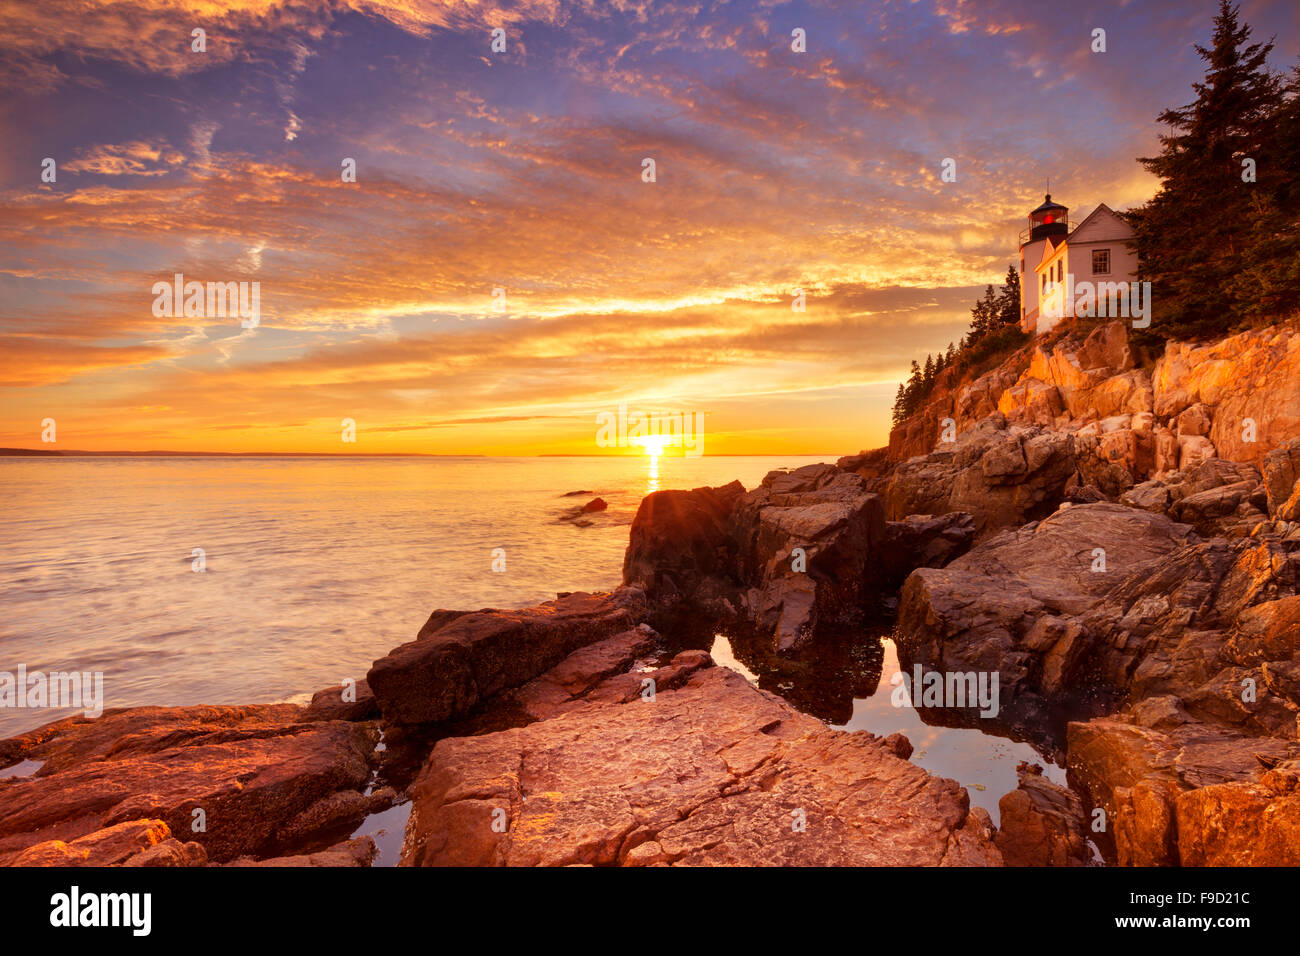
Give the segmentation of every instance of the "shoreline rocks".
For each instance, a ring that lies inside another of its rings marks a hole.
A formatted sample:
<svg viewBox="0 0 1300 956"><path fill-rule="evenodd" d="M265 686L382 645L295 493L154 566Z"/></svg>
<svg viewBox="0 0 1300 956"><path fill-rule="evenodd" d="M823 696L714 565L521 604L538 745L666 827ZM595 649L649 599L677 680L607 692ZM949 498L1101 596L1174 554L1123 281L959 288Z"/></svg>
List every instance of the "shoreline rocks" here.
<svg viewBox="0 0 1300 956"><path fill-rule="evenodd" d="M59 840L76 855L89 836L135 820L161 821L169 831L201 845L210 861L272 851L286 826L338 792L355 792L368 781L378 730L373 723L308 720L306 709L292 705L256 705L243 707L140 708L110 711L94 721L79 717L59 721L9 741L17 758L45 761L33 776L0 782L0 864L14 863L29 848Z"/></svg>
<svg viewBox="0 0 1300 956"><path fill-rule="evenodd" d="M468 715L477 705L501 691L521 685L559 663L571 651L637 625L645 616L645 593L640 588L624 587L608 594L575 593L533 608L518 610L487 610L465 613L435 611L415 641L401 645L374 663L366 678L385 721L392 724L420 724L451 720Z"/></svg>
<svg viewBox="0 0 1300 956"><path fill-rule="evenodd" d="M515 730L439 741L416 785L401 865L996 865L1000 862L987 813L970 807L966 792L952 781L930 776L897 755L897 741L890 746L869 734L833 731L724 668L706 667L677 689L622 704L594 703Z"/></svg>

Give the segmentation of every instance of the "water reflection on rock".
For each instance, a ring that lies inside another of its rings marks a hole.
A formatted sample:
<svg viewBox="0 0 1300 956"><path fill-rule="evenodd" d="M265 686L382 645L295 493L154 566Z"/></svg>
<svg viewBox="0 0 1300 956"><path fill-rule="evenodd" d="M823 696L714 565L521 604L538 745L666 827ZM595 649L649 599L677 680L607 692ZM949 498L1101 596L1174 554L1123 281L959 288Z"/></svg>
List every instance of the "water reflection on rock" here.
<svg viewBox="0 0 1300 956"><path fill-rule="evenodd" d="M867 731L882 737L895 733L905 734L914 746L912 761L934 774L954 779L967 788L972 804L984 808L998 821L1000 796L1018 788L1017 765L1022 761L1043 765L1045 778L1063 786L1067 784L1055 722L1046 720L1036 726L1025 717L1032 711L1015 707L1000 711L997 718L979 718L978 710L899 705L893 676L902 669L909 673L915 661L901 661L889 621L880 621L871 627L834 635L819 633L817 640L797 653L779 657L772 654L767 643L733 625L716 626L708 646L716 663L734 670L803 711L839 729Z"/></svg>

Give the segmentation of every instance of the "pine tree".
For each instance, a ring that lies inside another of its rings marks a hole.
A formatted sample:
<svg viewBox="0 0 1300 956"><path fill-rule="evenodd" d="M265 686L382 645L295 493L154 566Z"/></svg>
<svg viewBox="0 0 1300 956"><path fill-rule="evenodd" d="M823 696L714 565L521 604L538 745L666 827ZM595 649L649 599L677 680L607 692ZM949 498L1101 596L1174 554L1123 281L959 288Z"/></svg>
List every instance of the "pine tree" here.
<svg viewBox="0 0 1300 956"><path fill-rule="evenodd" d="M919 408L922 370L917 360L913 359L911 363L911 368L904 392L904 418L909 417Z"/></svg>
<svg viewBox="0 0 1300 956"><path fill-rule="evenodd" d="M972 311L972 320L968 337L968 344L973 345L985 336L996 329L998 310L998 298L995 293L992 285L987 285L984 299L978 300Z"/></svg>
<svg viewBox="0 0 1300 956"><path fill-rule="evenodd" d="M1019 274L1014 265L1009 265L1007 275L998 299L998 327L1002 328L1019 324L1020 316L1020 283Z"/></svg>
<svg viewBox="0 0 1300 956"><path fill-rule="evenodd" d="M1300 299L1300 66L1299 62L1293 69L1283 103L1274 116L1272 127L1272 140L1260 163L1257 186L1262 211L1251 232L1248 246L1241 258L1241 267L1232 284L1232 292L1242 304L1242 313L1246 318L1265 322L1274 321L1294 311Z"/></svg>
<svg viewBox="0 0 1300 956"><path fill-rule="evenodd" d="M1247 247L1260 240L1255 227L1262 215L1258 185L1243 181L1243 160L1259 161L1268 153L1271 120L1281 104L1281 84L1266 66L1272 43L1250 43L1251 27L1239 22L1237 5L1221 0L1210 48L1195 46L1208 65L1205 82L1193 84L1197 99L1187 106L1163 111L1157 119L1171 128L1161 139L1161 153L1138 161L1162 180L1159 191L1147 204L1131 213L1139 256L1139 278L1151 281L1158 338L1180 335L1198 336L1223 332L1233 327L1247 310L1232 281Z"/></svg>

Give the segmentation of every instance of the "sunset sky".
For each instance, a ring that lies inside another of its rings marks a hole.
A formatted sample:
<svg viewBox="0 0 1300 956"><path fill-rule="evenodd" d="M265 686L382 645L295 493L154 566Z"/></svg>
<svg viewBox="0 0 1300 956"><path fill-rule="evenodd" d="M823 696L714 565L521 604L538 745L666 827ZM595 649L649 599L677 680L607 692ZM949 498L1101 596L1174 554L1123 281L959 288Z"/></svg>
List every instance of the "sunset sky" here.
<svg viewBox="0 0 1300 956"><path fill-rule="evenodd" d="M1050 190L1079 220L1101 201L1119 210L1147 199L1155 185L1134 160L1155 150L1157 112L1189 101L1202 68L1190 44L1208 40L1216 3L920 0L865 4L750 2L367 2L18 2L0 1L0 446L59 449L596 454L596 415L619 408L704 413L705 453L845 454L886 442L890 404L910 360L960 338L984 284L1002 280L1027 213ZM261 325L244 330L237 319L154 316L152 285L178 273L191 280L260 282ZM1290 67L1300 49L1300 4L1246 0L1241 14L1261 38L1277 35L1276 67ZM41 446L43 418L56 419L58 444ZM357 421L357 444L341 444L341 419ZM1091 53L1091 30L1107 30L1107 53ZM340 182L343 158L356 159L357 183ZM506 29L506 53L490 51L492 28ZM191 52L193 28L207 30L207 52ZM939 181L945 157L957 161L957 182ZM657 183L642 183L643 158L656 160ZM807 31L807 53L791 51L793 29ZM57 181L40 181L44 158L57 161ZM506 313L492 312L495 287L506 289ZM791 310L794 289L807 290L806 312Z"/></svg>

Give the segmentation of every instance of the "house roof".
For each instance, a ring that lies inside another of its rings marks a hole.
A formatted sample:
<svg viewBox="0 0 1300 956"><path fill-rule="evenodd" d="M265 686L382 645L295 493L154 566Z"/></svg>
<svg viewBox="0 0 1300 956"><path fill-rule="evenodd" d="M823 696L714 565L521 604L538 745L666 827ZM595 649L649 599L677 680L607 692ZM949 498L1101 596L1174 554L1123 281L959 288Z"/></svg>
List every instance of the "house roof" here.
<svg viewBox="0 0 1300 956"><path fill-rule="evenodd" d="M1104 203L1100 203L1092 212L1079 223L1075 227L1066 238L1067 242L1074 239L1077 234L1096 218L1104 216L1119 224L1125 232L1131 234L1132 230L1126 221ZM1102 239L1094 241L1114 241L1111 239ZM1122 237L1114 237L1117 239Z"/></svg>
<svg viewBox="0 0 1300 956"><path fill-rule="evenodd" d="M1060 246L1067 242L1066 237L1048 237L1044 243L1042 253L1039 261L1035 267L1036 272L1040 270L1046 263L1054 259Z"/></svg>

